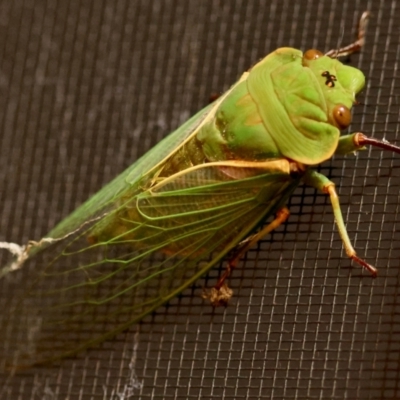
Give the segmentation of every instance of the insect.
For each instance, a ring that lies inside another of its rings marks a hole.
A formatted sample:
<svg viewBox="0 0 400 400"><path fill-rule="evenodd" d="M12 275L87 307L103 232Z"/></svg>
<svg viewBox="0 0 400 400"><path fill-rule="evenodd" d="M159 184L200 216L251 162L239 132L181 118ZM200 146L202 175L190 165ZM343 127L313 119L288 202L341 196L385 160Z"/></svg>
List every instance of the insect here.
<svg viewBox="0 0 400 400"><path fill-rule="evenodd" d="M347 256L375 275L376 269L358 256L352 246L345 227L334 183L312 168L338 154L347 154L371 145L400 153L400 148L359 133L340 135L340 131L348 127L351 121L351 109L364 85L364 74L357 69L342 64L337 58L357 51L363 44L366 15L361 20L359 39L349 46L323 54L317 50L301 51L290 48L280 48L267 56L249 70L224 94L190 119L59 224L43 239L21 248L13 244L0 244L15 254L15 259L2 270L2 278L6 280L13 270L20 269L26 260L37 254L35 266L29 270L31 278L17 281L15 299L10 300L10 307L0 315L0 358L3 369L11 366L24 367L73 355L82 350L102 342L127 328L179 293L232 251L226 270L208 296L215 303L224 303L231 295L226 280L242 255L259 240L285 221L290 214L285 204L298 185L304 183L324 192L330 196L337 225ZM18 327L17 335L12 327Z"/></svg>

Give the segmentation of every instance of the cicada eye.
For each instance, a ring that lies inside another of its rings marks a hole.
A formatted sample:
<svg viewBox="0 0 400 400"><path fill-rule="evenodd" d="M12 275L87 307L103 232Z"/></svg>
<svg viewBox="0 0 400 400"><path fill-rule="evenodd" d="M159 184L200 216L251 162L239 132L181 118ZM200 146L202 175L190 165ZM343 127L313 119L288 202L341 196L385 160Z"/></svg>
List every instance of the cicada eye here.
<svg viewBox="0 0 400 400"><path fill-rule="evenodd" d="M344 129L348 127L350 125L352 117L350 109L345 106L346 105L339 104L334 107L333 112L333 117L339 129Z"/></svg>
<svg viewBox="0 0 400 400"><path fill-rule="evenodd" d="M308 50L304 53L303 57L308 60L313 60L318 59L318 58L323 56L323 53L318 50L314 49L309 49L311 50Z"/></svg>

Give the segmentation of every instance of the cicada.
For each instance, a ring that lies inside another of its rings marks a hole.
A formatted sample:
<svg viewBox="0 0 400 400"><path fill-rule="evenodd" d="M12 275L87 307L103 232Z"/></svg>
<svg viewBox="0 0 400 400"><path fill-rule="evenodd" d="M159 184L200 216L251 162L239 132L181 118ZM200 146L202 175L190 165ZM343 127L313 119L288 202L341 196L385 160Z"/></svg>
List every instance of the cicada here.
<svg viewBox="0 0 400 400"><path fill-rule="evenodd" d="M316 50L301 51L293 48L280 48L267 56L249 70L225 93L182 125L58 225L41 240L20 248L12 244L1 244L17 254L12 263L3 269L3 280L15 273L11 270L19 269L30 277L19 280L15 296L0 317L1 361L6 366L27 366L66 357L99 343L137 322L186 288L227 255L231 254L226 269L210 295L215 303L225 301L230 294L226 287L226 280L239 259L251 246L286 220L289 215L286 203L299 184L309 185L329 195L338 229L348 256L375 275L376 269L358 256L352 246L345 227L334 183L313 168L336 154L352 153L370 144L400 153L400 148L359 133L340 135L350 124L352 107L365 82L363 73L355 68L341 63L338 58L361 48L363 37L361 33L359 39L351 45L323 54ZM26 271L22 264L38 252L34 266Z"/></svg>

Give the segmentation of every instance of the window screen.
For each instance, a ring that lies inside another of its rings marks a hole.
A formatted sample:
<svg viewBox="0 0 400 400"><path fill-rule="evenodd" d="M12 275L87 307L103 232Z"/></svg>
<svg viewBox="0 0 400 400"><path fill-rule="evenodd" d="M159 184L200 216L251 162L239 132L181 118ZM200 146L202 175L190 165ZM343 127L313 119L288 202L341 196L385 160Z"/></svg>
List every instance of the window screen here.
<svg viewBox="0 0 400 400"><path fill-rule="evenodd" d="M213 93L223 93L246 70L271 51L283 46L301 49L317 48L325 51L353 41L362 11L371 11L364 50L345 61L362 70L368 80L356 106L350 131L359 131L400 144L398 129L399 116L400 6L395 0L366 1L212 0L108 0L66 1L0 0L0 141L0 240L19 243L40 239L59 221L197 111L208 104ZM370 148L355 155L337 156L318 169L336 183L350 238L359 254L380 270L376 280L345 257L328 197L312 189L300 186L289 201L291 216L287 222L244 255L228 283L235 293L227 307L212 308L201 296L204 287L212 287L226 266L223 262L176 298L124 332L94 348L55 363L16 372L3 371L0 376L0 399L14 400L109 399L394 399L400 397L400 352L399 225L400 156ZM12 273L0 281L1 310L7 310L14 295Z"/></svg>

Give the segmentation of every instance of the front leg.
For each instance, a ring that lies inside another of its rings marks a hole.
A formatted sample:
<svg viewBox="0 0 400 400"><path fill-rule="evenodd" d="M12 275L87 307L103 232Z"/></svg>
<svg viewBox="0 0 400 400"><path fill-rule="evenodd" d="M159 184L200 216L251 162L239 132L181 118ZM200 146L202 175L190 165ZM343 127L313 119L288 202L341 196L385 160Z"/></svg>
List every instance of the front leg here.
<svg viewBox="0 0 400 400"><path fill-rule="evenodd" d="M335 189L335 184L323 175L313 170L308 170L303 179L306 184L315 188L325 193L329 194L335 219L336 224L344 246L347 256L367 270L375 277L377 274L377 269L359 257L357 255L353 247L349 238L343 218L337 193Z"/></svg>
<svg viewBox="0 0 400 400"><path fill-rule="evenodd" d="M340 137L338 145L335 154L345 155L365 148L365 146L369 145L394 152L400 154L400 147L393 145L386 141L373 138L371 138L360 132L350 134L346 135Z"/></svg>

